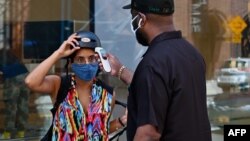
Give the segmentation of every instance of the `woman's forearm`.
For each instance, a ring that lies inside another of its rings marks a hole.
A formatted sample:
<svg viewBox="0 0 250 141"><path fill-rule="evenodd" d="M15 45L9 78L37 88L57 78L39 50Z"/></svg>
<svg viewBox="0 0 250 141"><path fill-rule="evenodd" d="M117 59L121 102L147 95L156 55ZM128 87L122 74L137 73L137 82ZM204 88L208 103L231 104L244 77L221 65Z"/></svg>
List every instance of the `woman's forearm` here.
<svg viewBox="0 0 250 141"><path fill-rule="evenodd" d="M110 124L110 132L108 133L112 133L124 127L120 124L118 119L115 119L111 121Z"/></svg>

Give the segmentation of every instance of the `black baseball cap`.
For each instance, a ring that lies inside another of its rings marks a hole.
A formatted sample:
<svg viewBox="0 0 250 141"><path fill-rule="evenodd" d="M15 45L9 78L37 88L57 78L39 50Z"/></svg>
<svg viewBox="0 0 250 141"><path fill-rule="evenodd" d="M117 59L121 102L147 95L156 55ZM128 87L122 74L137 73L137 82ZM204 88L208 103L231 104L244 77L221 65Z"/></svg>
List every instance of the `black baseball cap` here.
<svg viewBox="0 0 250 141"><path fill-rule="evenodd" d="M131 4L129 4L123 7L123 9L131 9L131 8L144 13L151 13L156 14L169 15L174 13L174 0L131 0Z"/></svg>

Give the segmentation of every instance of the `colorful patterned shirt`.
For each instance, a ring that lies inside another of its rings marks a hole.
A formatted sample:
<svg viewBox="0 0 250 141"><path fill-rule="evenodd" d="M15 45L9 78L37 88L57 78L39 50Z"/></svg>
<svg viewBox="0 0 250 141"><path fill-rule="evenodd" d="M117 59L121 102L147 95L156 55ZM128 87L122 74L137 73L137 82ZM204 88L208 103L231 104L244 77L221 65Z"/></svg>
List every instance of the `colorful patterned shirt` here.
<svg viewBox="0 0 250 141"><path fill-rule="evenodd" d="M55 114L53 122L53 130L52 141L108 141L109 122L111 111L112 96L112 92L108 92L97 80L93 85L92 88L91 101L87 109L87 113L85 113L81 104L79 100L75 85L76 84L73 75L71 82L72 87L69 90L67 95L63 102L59 106Z"/></svg>

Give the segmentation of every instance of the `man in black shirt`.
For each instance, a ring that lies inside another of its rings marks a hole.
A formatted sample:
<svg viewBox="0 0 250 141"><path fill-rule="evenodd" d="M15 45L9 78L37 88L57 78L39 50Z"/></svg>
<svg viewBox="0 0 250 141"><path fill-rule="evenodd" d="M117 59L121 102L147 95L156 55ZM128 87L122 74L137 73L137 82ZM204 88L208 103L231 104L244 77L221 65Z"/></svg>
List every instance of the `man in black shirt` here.
<svg viewBox="0 0 250 141"><path fill-rule="evenodd" d="M111 74L117 76L127 84L131 83L129 88L128 107L127 141L131 141L192 141L211 141L211 133L206 104L206 91L205 64L203 58L195 48L183 38L180 31L176 31L173 22L174 4L173 0L132 0L130 4L123 8L131 8L132 20L132 28L136 36L138 42L148 48L137 68L132 79L132 73L125 67L112 55L108 55L112 68Z"/></svg>

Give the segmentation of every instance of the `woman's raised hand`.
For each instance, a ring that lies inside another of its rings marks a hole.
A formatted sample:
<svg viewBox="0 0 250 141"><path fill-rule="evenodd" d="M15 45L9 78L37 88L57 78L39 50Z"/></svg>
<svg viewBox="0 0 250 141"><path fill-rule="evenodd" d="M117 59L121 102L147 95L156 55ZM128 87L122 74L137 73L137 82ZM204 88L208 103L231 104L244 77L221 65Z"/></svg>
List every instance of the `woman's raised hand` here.
<svg viewBox="0 0 250 141"><path fill-rule="evenodd" d="M67 40L65 40L57 50L57 51L60 56L60 57L64 58L62 57L66 57L70 55L77 50L80 49L79 44L77 40L77 38L81 38L75 34L77 33L75 33L73 34L70 36L69 36Z"/></svg>

